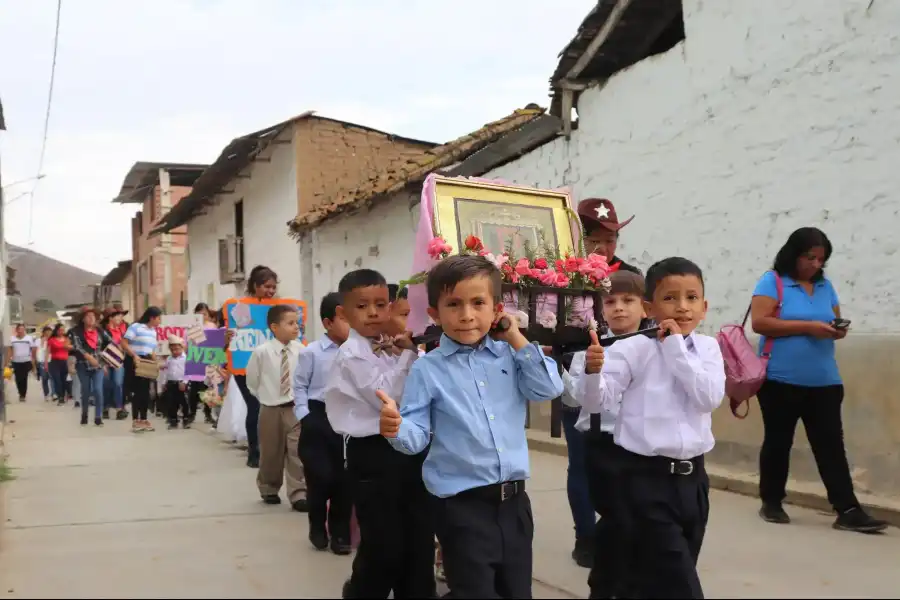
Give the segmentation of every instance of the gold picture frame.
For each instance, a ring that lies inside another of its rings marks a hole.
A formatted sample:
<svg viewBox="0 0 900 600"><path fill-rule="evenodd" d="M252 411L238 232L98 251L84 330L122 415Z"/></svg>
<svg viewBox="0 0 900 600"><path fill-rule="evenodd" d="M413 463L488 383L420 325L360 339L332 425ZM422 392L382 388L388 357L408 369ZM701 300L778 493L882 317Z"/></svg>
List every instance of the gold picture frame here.
<svg viewBox="0 0 900 600"><path fill-rule="evenodd" d="M440 236L458 252L464 247L464 241L468 235L475 235L482 241L488 251L495 254L502 253L511 238L515 257L523 257L526 239L534 249L543 244L558 248L560 255L575 254L577 226L573 229L571 197L566 191L540 189L495 182L437 176L433 178L434 234Z"/></svg>

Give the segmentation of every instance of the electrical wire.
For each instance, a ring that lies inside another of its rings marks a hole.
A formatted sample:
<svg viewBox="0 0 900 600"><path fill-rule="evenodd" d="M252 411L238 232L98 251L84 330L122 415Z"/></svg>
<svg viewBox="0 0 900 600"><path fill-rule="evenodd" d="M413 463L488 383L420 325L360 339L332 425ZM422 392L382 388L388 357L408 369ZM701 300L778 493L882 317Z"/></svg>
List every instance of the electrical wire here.
<svg viewBox="0 0 900 600"><path fill-rule="evenodd" d="M31 193L29 204L28 233L28 245L32 245L34 195L41 178L45 157L47 143L53 96L58 50L61 10L62 0L57 0L56 18L51 68L48 90L48 98L44 122L42 143L39 158L36 178Z"/></svg>

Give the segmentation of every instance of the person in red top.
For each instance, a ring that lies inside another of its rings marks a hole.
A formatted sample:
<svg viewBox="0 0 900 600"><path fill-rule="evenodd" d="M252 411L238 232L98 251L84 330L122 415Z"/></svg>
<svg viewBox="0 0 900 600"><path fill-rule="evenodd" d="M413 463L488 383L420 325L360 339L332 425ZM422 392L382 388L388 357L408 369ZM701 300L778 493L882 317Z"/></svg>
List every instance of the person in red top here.
<svg viewBox="0 0 900 600"><path fill-rule="evenodd" d="M105 362L101 357L103 351L112 341L108 333L103 329L98 327L98 310L92 307L82 307L77 324L68 334L72 347L72 353L76 358L76 370L81 389L81 425L87 425L91 397L93 396L95 404L95 425L102 426L103 404L104 404L103 387L105 372L104 366Z"/></svg>
<svg viewBox="0 0 900 600"><path fill-rule="evenodd" d="M109 405L113 405L116 410L116 420L124 420L130 415L124 408L124 383L125 371L124 364L117 368L107 365L106 374L104 380L104 397L107 405L104 409L104 418L108 418ZM109 335L113 344L121 347L121 341L129 325L124 321L124 316L129 312L118 305L112 307L105 310L101 326ZM124 349L122 352L124 357Z"/></svg>
<svg viewBox="0 0 900 600"><path fill-rule="evenodd" d="M54 394L59 405L63 405L67 397L71 395L70 388L67 383L68 369L68 354L71 346L64 326L59 322L53 329L50 337L47 342L47 351L45 357L45 367L50 374L53 384Z"/></svg>

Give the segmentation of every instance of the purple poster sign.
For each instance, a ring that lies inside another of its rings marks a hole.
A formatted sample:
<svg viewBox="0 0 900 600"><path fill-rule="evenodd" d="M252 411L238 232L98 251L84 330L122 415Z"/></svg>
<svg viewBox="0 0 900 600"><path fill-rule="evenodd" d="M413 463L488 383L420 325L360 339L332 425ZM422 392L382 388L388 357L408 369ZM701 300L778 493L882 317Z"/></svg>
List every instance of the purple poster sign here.
<svg viewBox="0 0 900 600"><path fill-rule="evenodd" d="M186 355L185 374L186 379L190 381L204 381L207 365L223 365L228 361L224 349L226 328L219 329L204 329L206 340L198 344L188 343Z"/></svg>

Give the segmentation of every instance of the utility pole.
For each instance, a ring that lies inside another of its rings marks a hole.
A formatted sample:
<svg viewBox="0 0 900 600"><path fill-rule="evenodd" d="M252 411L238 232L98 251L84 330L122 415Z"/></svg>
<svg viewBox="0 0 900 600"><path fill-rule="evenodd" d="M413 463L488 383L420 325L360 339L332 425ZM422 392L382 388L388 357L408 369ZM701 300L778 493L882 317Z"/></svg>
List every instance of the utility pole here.
<svg viewBox="0 0 900 600"><path fill-rule="evenodd" d="M2 168L0 168L0 370L5 370L5 361L6 351L4 335L8 325L7 320L7 292L6 269L7 264L3 209L4 205L2 178ZM0 444L2 444L2 432L5 432L6 416L5 382L0 382ZM6 131L5 121L3 114L2 102L0 102L0 131Z"/></svg>

